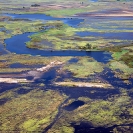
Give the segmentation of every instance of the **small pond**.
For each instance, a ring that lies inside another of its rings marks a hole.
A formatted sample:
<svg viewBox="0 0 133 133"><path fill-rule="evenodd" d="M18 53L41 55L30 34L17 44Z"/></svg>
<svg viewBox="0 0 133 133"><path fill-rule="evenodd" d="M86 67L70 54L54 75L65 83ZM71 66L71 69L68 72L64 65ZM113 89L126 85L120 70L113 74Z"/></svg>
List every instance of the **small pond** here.
<svg viewBox="0 0 133 133"><path fill-rule="evenodd" d="M72 111L78 108L79 107L84 105L86 103L83 101L77 100L79 101L75 101L70 104L69 105L64 107L64 109L68 111Z"/></svg>

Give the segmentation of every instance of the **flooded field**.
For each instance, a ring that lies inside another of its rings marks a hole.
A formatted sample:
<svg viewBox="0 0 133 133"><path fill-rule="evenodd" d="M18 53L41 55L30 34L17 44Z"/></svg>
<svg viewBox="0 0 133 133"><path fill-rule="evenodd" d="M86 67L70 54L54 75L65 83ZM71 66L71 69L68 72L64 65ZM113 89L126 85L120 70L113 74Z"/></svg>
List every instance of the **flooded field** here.
<svg viewBox="0 0 133 133"><path fill-rule="evenodd" d="M132 9L133 5L132 1L125 2L117 1L104 1L100 0L86 1L84 0L80 2L72 1L58 1L54 2L40 0L36 2L33 0L27 1L27 3L11 0L11 4L9 5L4 1L0 4L2 12L0 15L0 122L0 132L19 132L23 133L27 132L48 133L124 133L133 133L133 57L133 13Z"/></svg>

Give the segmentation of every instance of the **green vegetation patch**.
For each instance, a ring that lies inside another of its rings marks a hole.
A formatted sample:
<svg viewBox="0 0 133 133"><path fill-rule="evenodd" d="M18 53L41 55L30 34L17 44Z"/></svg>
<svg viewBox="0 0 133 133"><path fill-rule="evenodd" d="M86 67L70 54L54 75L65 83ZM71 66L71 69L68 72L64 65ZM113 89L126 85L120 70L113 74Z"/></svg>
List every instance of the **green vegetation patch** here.
<svg viewBox="0 0 133 133"><path fill-rule="evenodd" d="M46 31L35 34L31 36L30 35L31 41L29 42L27 42L27 47L30 48L34 48L43 49L47 48L47 44L43 43L43 41L47 41L52 43L54 45L50 46L54 49L67 49L65 48L70 47L75 48L76 41L74 44L74 41L70 41L68 38L68 40L64 39L70 37L68 36L73 36L75 32L76 29L73 28L68 26L69 25L66 25L59 21L55 21L57 22L50 22L46 23L45 27L49 26L51 28L47 30Z"/></svg>
<svg viewBox="0 0 133 133"><path fill-rule="evenodd" d="M48 133L54 133L52 132L59 133L74 133L74 128L69 125L65 125L65 123L63 127L61 124L61 127L51 128L53 129L48 130Z"/></svg>
<svg viewBox="0 0 133 133"><path fill-rule="evenodd" d="M117 71L118 70L122 71L119 73L116 72L117 76L122 78L126 77L130 77L133 73L133 68L128 67L125 63L118 61L113 61L109 63L109 67L113 70Z"/></svg>
<svg viewBox="0 0 133 133"><path fill-rule="evenodd" d="M84 7L80 8L70 8L66 9L54 10L45 11L45 14L52 16L60 17L65 16L71 16L75 14L80 13L87 12L88 10L88 8L86 7L82 8Z"/></svg>
<svg viewBox="0 0 133 133"><path fill-rule="evenodd" d="M132 51L133 53L132 46L133 44L128 44L130 45L122 45L109 47L102 49L113 53L112 56L115 61L118 61L118 64L122 64L119 66L115 66L114 63L110 63L113 64L110 66L114 67L114 66L118 68L118 67L122 68L120 70L125 72L126 69L126 72L128 68L130 72L131 69L129 68L133 68L133 56ZM123 66L125 67L121 67L121 65Z"/></svg>
<svg viewBox="0 0 133 133"><path fill-rule="evenodd" d="M20 21L14 20L15 21L8 20L10 21L1 21L0 23L0 27L4 29L1 31L0 32L0 39L4 40L5 39L9 38L15 35L21 34L27 32L36 32L41 30L44 24L40 21L33 21L19 20Z"/></svg>
<svg viewBox="0 0 133 133"><path fill-rule="evenodd" d="M120 52L114 52L112 55L112 56L115 60L119 60L124 56L126 56L124 55L130 51L126 50L123 50Z"/></svg>
<svg viewBox="0 0 133 133"><path fill-rule="evenodd" d="M18 63L31 66L34 65L45 65L49 64L54 61L57 61L64 62L64 63L71 59L73 57L48 57L34 56L26 55L12 54L9 54L5 55L1 55L0 58L1 61L5 61L4 62L0 62L0 71L1 73L10 72L20 72L28 70L32 70L34 68L30 67L32 68L29 67L25 68L10 68L10 65L16 63Z"/></svg>
<svg viewBox="0 0 133 133"><path fill-rule="evenodd" d="M124 89L120 89L120 94L114 95L111 97L105 100L99 99L92 99L85 97L80 97L79 100L81 100L85 101L85 104L82 106L78 108L73 111L66 111L64 110L60 118L49 131L48 133L51 133L51 131L55 131L61 129L61 127L68 126L68 127L72 125L69 124L75 122L77 123L77 125L81 122L91 123L94 128L97 127L110 127L114 125L129 124L133 122L132 117L133 108L132 103L132 99L129 95L129 94L131 90L129 92ZM68 102L70 102L69 100ZM128 117L129 116L131 117Z"/></svg>
<svg viewBox="0 0 133 133"><path fill-rule="evenodd" d="M77 63L69 64L66 65L66 67L65 65L63 69L68 71L72 72L74 77L83 78L85 78L96 73L99 73L103 71L103 67L104 67L101 63L97 62L94 60L90 58L86 57L81 57Z"/></svg>
<svg viewBox="0 0 133 133"><path fill-rule="evenodd" d="M28 48L45 49L49 49L64 50L68 49L87 50L97 49L97 47L99 47L107 45L111 40L101 38L97 38L97 41L95 37L87 36L89 37L80 37L76 36L76 32L79 31L85 30L86 29L78 28L74 28L62 23L61 21L53 21L55 22L50 21L46 23L44 27L48 27L46 31L42 32L39 32L29 37L32 39L30 41L26 43L26 45ZM51 45L47 44L50 43L51 43ZM118 41L117 39L116 41Z"/></svg>
<svg viewBox="0 0 133 133"><path fill-rule="evenodd" d="M14 130L25 132L37 132L41 131L51 123L55 117L58 111L58 108L63 101L64 101L66 97L64 94L64 96L59 93L55 91L50 90L48 91L44 91L39 89L36 89L32 90L26 94L20 95L12 91L8 91L3 93L0 95L0 99L3 98L9 98L11 99L4 104L0 106L0 113L1 123L0 130L4 132L9 131L16 131ZM18 89L13 89L16 90Z"/></svg>

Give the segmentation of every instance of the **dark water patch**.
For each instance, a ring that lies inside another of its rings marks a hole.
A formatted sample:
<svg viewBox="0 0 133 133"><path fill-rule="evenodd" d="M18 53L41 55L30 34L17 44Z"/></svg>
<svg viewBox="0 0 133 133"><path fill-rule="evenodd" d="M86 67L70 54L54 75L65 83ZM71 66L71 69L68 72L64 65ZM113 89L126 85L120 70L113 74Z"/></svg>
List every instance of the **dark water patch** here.
<svg viewBox="0 0 133 133"><path fill-rule="evenodd" d="M0 62L4 62L3 63L8 61L6 60L0 60Z"/></svg>
<svg viewBox="0 0 133 133"><path fill-rule="evenodd" d="M13 84L5 83L0 83L0 93L6 92L7 91L18 87L19 85L18 84L14 84L13 82Z"/></svg>
<svg viewBox="0 0 133 133"><path fill-rule="evenodd" d="M19 93L17 94L21 94L20 95L29 93L32 89L29 89L21 88L15 92Z"/></svg>
<svg viewBox="0 0 133 133"><path fill-rule="evenodd" d="M113 96L111 95L119 94L119 90L115 89L116 90L108 88L106 89L98 88L94 88L80 87L81 88L77 87L60 87L62 86L58 87L60 86L57 87L59 88L55 87L56 88L62 93L64 93L71 98L76 98L74 99L81 97L87 97L93 99L101 99L105 100L109 98L107 97ZM49 88L53 88L51 87L49 86Z"/></svg>
<svg viewBox="0 0 133 133"><path fill-rule="evenodd" d="M41 88L44 89L56 90L63 94L65 94L71 98L76 99L78 99L80 97L88 97L92 99L101 99L105 100L109 97L113 95L121 93L119 91L119 89L115 88L116 89L109 88L103 89L105 88L85 87L78 87L72 86L74 87L62 86L57 86L53 83L56 82L60 82L64 80L65 78L68 79L68 78L73 80L71 81L76 81L76 82L78 81L83 82L81 81L85 82L84 81L88 82L90 80L88 79L74 78L70 76L72 76L71 73L67 73L69 74L65 76L65 75L63 76L57 73L57 69L58 71L60 67L53 67L55 68L51 68L48 72L46 72L43 74L42 75L39 79L36 79L33 86L39 83L40 85L40 83L44 83L45 85L46 86ZM56 78L59 77L61 78Z"/></svg>
<svg viewBox="0 0 133 133"><path fill-rule="evenodd" d="M59 91L62 94L64 94L68 96L73 99L78 99L80 97L87 97L93 99L99 99L106 100L110 97L117 94L120 94L119 89L115 88L115 89L108 88L104 89L103 88L85 87L74 87L60 86L56 86L52 84L53 83L49 81L49 84L46 84L46 89L55 90ZM41 89L45 89L44 87Z"/></svg>
<svg viewBox="0 0 133 133"><path fill-rule="evenodd" d="M14 63L9 66L11 68L26 68L26 65L24 65L20 63Z"/></svg>
<svg viewBox="0 0 133 133"><path fill-rule="evenodd" d="M84 101L78 100L79 101L75 101L70 104L69 105L64 107L64 109L68 111L72 111L78 108L79 107L84 105L86 103Z"/></svg>
<svg viewBox="0 0 133 133"><path fill-rule="evenodd" d="M43 65L27 65L19 63L14 63L12 64L8 67L13 68L37 68L45 66Z"/></svg>
<svg viewBox="0 0 133 133"><path fill-rule="evenodd" d="M73 58L68 61L70 63L76 63L80 60L77 58Z"/></svg>
<svg viewBox="0 0 133 133"><path fill-rule="evenodd" d="M130 89L128 93L131 98L133 98L133 86L131 90ZM133 78L132 80L132 86L133 84Z"/></svg>
<svg viewBox="0 0 133 133"><path fill-rule="evenodd" d="M86 31L82 32L78 32L75 34L81 37L92 36L97 37L101 37L109 39L113 39L128 40L133 40L133 32L112 32L110 33L104 32L105 33L101 32L91 32Z"/></svg>
<svg viewBox="0 0 133 133"><path fill-rule="evenodd" d="M0 105L4 105L9 99L7 98L4 98L0 99Z"/></svg>
<svg viewBox="0 0 133 133"><path fill-rule="evenodd" d="M23 72L11 72L7 73L9 72L5 73L7 72L1 73L0 74L0 78L20 78L28 76L24 74L27 72L25 71Z"/></svg>
<svg viewBox="0 0 133 133"><path fill-rule="evenodd" d="M27 76L26 79L29 80L33 80L35 78L32 76Z"/></svg>
<svg viewBox="0 0 133 133"><path fill-rule="evenodd" d="M105 88L85 87L78 87L72 86L74 87L62 86L57 86L53 83L56 82L60 82L64 80L65 78L68 79L68 78L72 80L73 81L87 82L91 79L86 79L76 78L70 77L72 76L71 73L67 73L69 74L65 76L65 75L63 76L57 73L57 70L61 67L57 67L50 69L50 70L42 75L40 79L36 79L34 83L34 84L43 83L45 84L45 87L41 88L44 89L56 90L63 94L65 94L71 98L76 99L78 99L80 97L88 97L92 99L101 99L105 100L109 97L113 95L121 93L119 91L119 89L115 88L116 89L109 88L103 89ZM61 78L56 78L59 77Z"/></svg>
<svg viewBox="0 0 133 133"><path fill-rule="evenodd" d="M74 133L112 133L115 131L113 130L114 128L116 132L126 133L128 131L131 133L133 131L132 126L133 128L133 123L125 124L115 125L108 127L95 127L91 124L93 123L87 122L80 122L80 124L76 124L76 122L74 122L70 124L72 125L70 126L74 127L75 131Z"/></svg>
<svg viewBox="0 0 133 133"><path fill-rule="evenodd" d="M68 24L68 25L73 27L77 27L79 24L80 23L84 21L84 19L72 18L57 18L45 15L46 14L3 14L4 16L8 16L13 18L14 19L25 19L34 20L32 21L37 20L42 20L46 21L51 20L56 21L57 20L62 21L66 24Z"/></svg>
<svg viewBox="0 0 133 133"><path fill-rule="evenodd" d="M100 75L100 77L108 81L109 83L110 84L115 87L119 88L132 89L133 87L133 79L131 78L129 78L129 82L131 82L131 84L127 84L123 82L125 81L117 77L115 77L115 73L110 70L109 68L105 68L105 69Z"/></svg>
<svg viewBox="0 0 133 133"><path fill-rule="evenodd" d="M105 100L109 97L113 95L121 93L119 91L119 89L113 89L109 88L103 89L104 88L84 87L75 87L61 86L57 86L53 83L55 82L59 82L63 80L67 77L67 80L71 75L68 74L67 76L62 76L62 73L61 75L57 74L57 69L58 71L59 67L56 67L51 69L50 70L42 75L41 78L35 80L35 83L34 81L33 86L36 86L38 84L43 83L45 84L45 88L43 85L42 89L46 90L48 89L52 90L56 90L60 92L61 94L65 94L70 97L68 98L78 99L80 97L88 97L92 99L101 99ZM72 78L73 81L79 81L81 82L85 80L83 79L77 78ZM85 79L86 81L90 81L86 79ZM60 76L60 78L56 78L58 77Z"/></svg>
<svg viewBox="0 0 133 133"><path fill-rule="evenodd" d="M74 133L109 133L113 132L113 129L112 128L98 127L93 127L92 124L85 122L81 122L81 123L77 125L76 123L72 123L71 125L73 126L75 130Z"/></svg>
<svg viewBox="0 0 133 133"><path fill-rule="evenodd" d="M42 83L42 82L46 84L48 87L56 77L57 76L56 71L58 68L59 67L55 67L53 68L52 68L48 71L43 74L42 74L40 78L35 80L35 83Z"/></svg>

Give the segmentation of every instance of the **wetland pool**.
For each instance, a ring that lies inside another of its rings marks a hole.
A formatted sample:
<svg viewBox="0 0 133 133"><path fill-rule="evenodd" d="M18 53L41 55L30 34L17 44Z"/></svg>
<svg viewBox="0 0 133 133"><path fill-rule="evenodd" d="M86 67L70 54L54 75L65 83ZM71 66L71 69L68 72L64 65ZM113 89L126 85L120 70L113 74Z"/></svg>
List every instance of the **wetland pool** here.
<svg viewBox="0 0 133 133"><path fill-rule="evenodd" d="M70 104L69 105L64 107L64 109L68 111L72 111L78 108L79 107L84 105L86 103L83 101L77 100L79 101L75 101Z"/></svg>

